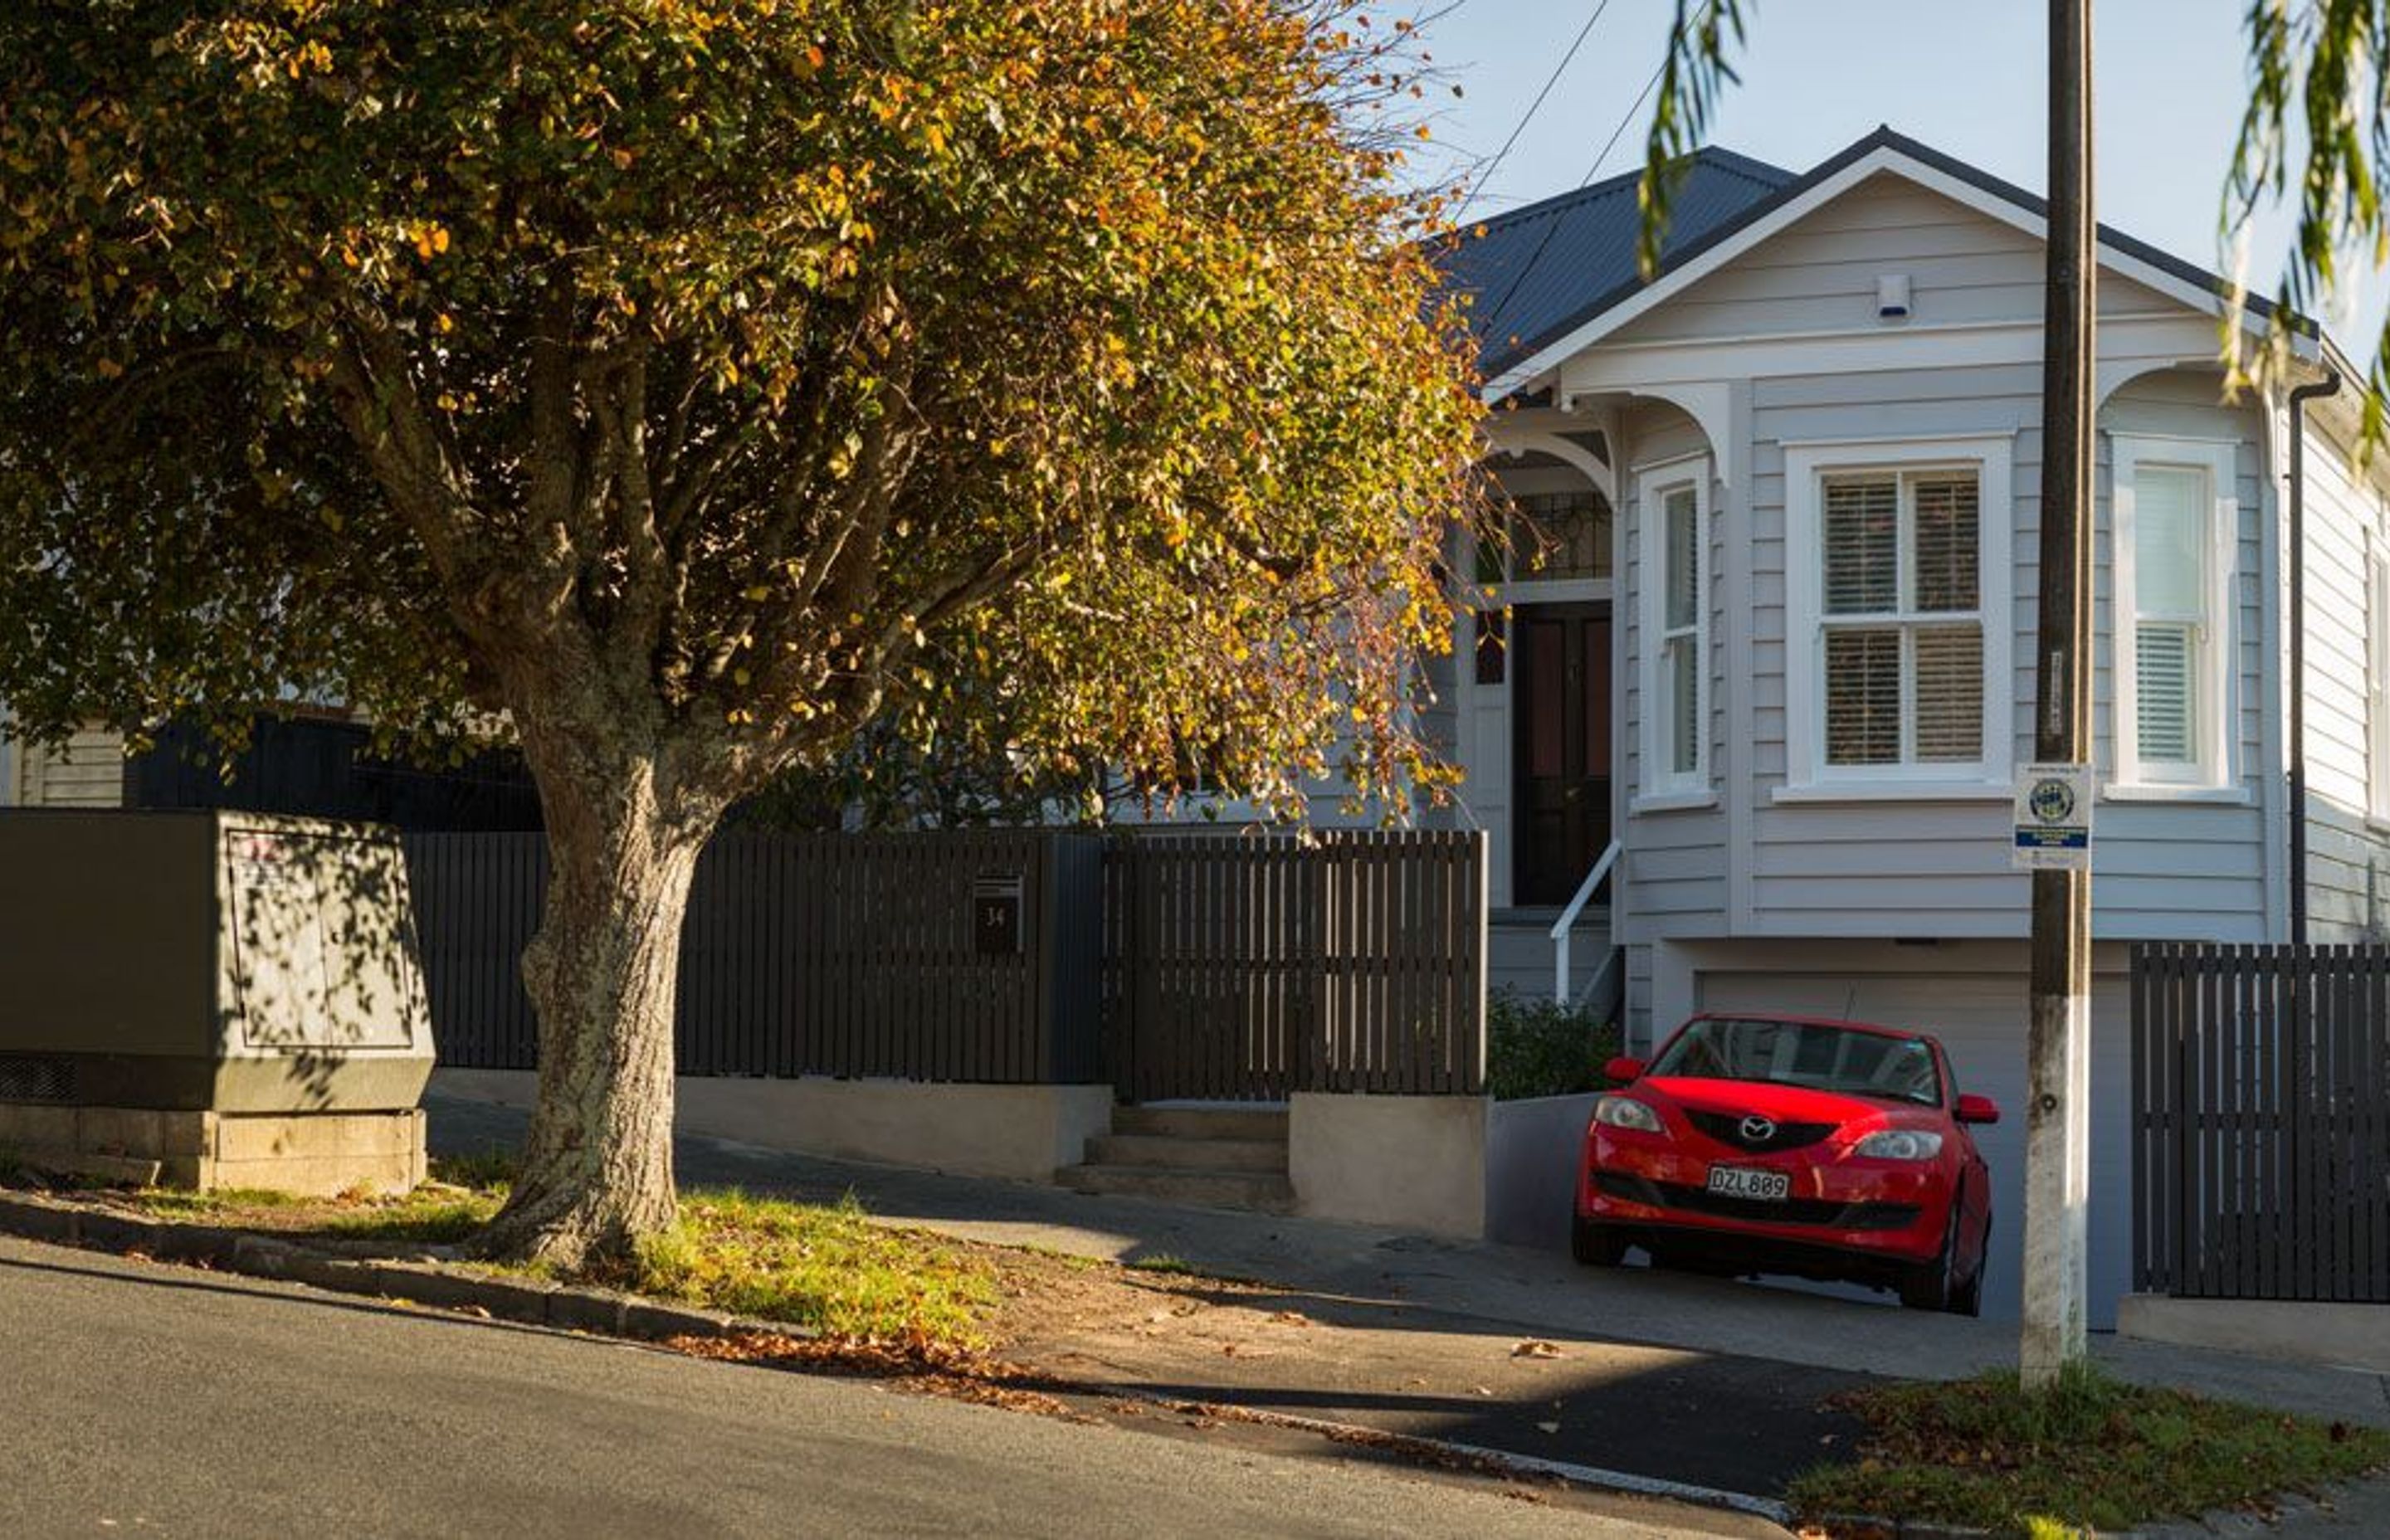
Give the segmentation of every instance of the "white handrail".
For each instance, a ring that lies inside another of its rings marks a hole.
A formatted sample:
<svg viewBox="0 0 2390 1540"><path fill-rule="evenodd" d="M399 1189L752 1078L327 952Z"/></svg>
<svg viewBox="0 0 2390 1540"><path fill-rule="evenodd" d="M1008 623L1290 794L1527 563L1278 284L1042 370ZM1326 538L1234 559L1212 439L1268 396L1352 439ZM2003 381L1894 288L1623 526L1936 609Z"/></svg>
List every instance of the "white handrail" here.
<svg viewBox="0 0 2390 1540"><path fill-rule="evenodd" d="M1569 1003L1571 937L1574 923L1603 879L1610 873L1623 849L1620 840L1612 839L1548 932L1555 945L1555 1003L1564 1008Z"/></svg>

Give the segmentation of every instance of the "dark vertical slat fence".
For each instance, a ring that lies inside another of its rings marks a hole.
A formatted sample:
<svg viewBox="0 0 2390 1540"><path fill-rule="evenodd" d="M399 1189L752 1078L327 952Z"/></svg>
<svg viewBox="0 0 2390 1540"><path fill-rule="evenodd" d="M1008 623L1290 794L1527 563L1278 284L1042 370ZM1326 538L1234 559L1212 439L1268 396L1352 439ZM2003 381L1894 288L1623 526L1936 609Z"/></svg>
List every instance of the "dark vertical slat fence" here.
<svg viewBox="0 0 2390 1540"><path fill-rule="evenodd" d="M2288 947L2168 943L2135 948L2131 988L2136 1288L2179 1296L2390 1303L2390 948L2365 946Z"/></svg>
<svg viewBox="0 0 2390 1540"><path fill-rule="evenodd" d="M1477 1095L1484 1086L1484 894L1482 838L1470 832L1324 833L1306 842L1293 838L1153 832L1119 838L1107 852L1103 1038L1113 1081L1130 1099L1279 1099L1294 1090Z"/></svg>
<svg viewBox="0 0 2390 1540"><path fill-rule="evenodd" d="M1112 1082L1127 1098L1279 1099L1299 1089L1475 1095L1483 1089L1485 898L1482 836L1434 832L1333 834L1316 837L993 830L903 835L726 835L710 846L698 869L684 932L675 1046L684 1073L705 1075L840 1075L999 1084ZM441 1062L463 1068L531 1069L536 1034L518 967L545 896L545 855L537 835L429 834L405 837ZM1018 950L988 950L976 932L983 899L1018 900Z"/></svg>

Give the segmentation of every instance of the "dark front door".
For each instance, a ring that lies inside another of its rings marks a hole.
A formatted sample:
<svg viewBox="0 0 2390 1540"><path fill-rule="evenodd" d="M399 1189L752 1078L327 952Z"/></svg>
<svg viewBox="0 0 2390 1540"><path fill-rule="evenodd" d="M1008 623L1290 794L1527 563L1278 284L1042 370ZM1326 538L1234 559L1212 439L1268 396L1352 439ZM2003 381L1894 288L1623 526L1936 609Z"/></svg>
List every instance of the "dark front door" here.
<svg viewBox="0 0 2390 1540"><path fill-rule="evenodd" d="M1513 619L1514 841L1512 903L1522 905L1556 905L1567 903L1611 838L1612 649L1610 608L1606 603L1520 606Z"/></svg>

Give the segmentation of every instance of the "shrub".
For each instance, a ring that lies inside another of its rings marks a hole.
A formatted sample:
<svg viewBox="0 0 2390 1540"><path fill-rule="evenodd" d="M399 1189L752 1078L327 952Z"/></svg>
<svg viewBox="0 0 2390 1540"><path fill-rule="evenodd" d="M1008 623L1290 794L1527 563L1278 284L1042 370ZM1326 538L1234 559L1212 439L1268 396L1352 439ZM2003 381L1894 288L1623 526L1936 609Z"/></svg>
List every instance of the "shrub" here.
<svg viewBox="0 0 2390 1540"><path fill-rule="evenodd" d="M1487 1090L1496 1099L1506 1100L1574 1094L1602 1089L1610 1084L1601 1070L1606 1060L1621 1052L1621 1037L1616 1024L1596 1020L1592 1012L1583 1005L1563 1006L1503 986L1488 994Z"/></svg>

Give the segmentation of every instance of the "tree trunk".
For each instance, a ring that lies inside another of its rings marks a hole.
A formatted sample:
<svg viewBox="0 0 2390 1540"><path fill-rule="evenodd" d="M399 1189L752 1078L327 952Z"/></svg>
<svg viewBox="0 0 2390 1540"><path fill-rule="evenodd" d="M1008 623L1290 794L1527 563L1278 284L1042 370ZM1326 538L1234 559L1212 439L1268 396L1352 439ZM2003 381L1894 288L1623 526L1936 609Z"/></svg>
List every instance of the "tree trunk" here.
<svg viewBox="0 0 2390 1540"><path fill-rule="evenodd" d="M638 1238L669 1228L677 1214L672 1149L675 1084L674 1023L682 926L698 857L719 815L668 809L659 796L656 755L542 754L526 737L546 815L550 879L539 930L524 952L521 969L538 1026L539 1093L520 1176L505 1207L474 1243L478 1253L578 1271L594 1262L627 1258Z"/></svg>

